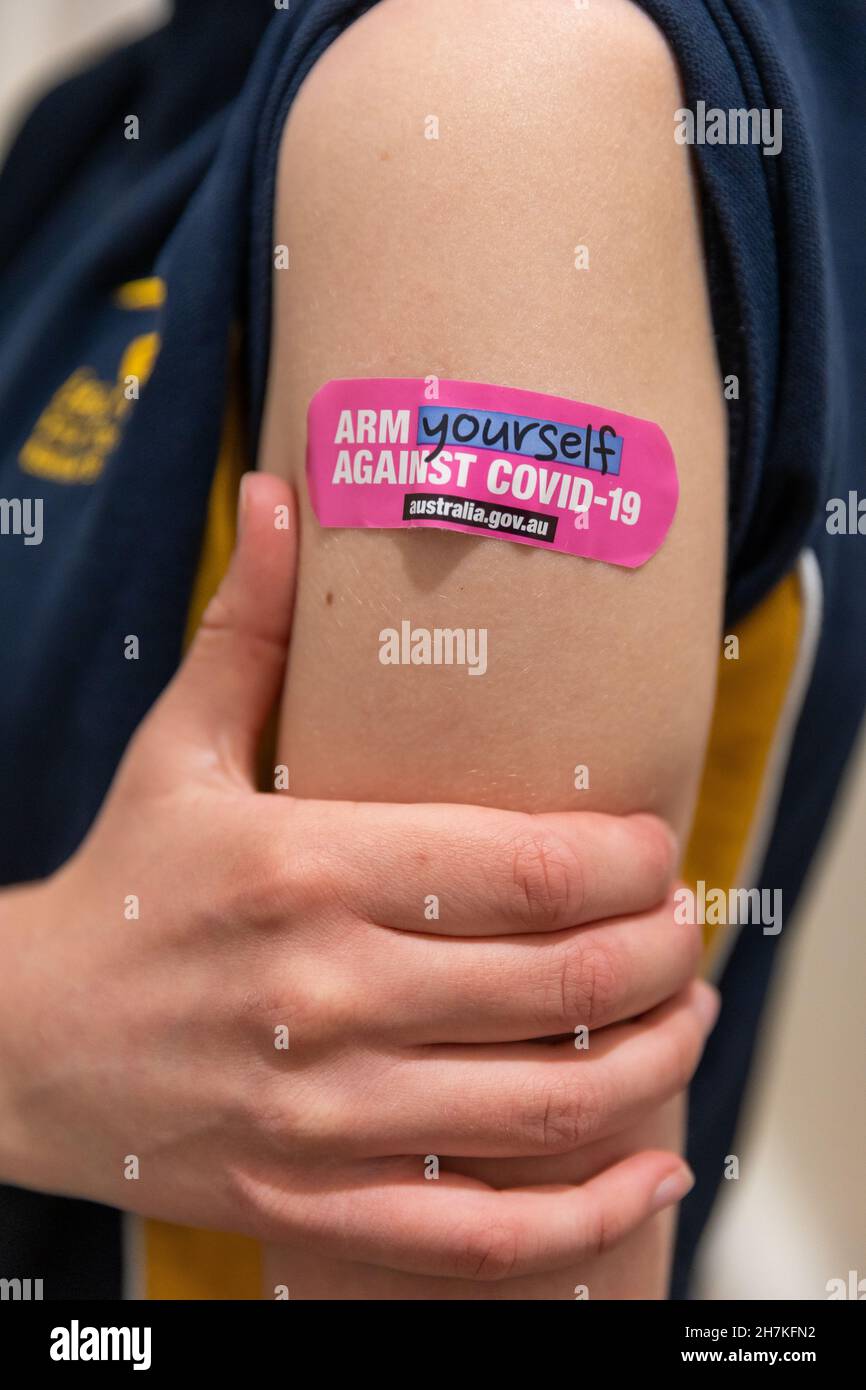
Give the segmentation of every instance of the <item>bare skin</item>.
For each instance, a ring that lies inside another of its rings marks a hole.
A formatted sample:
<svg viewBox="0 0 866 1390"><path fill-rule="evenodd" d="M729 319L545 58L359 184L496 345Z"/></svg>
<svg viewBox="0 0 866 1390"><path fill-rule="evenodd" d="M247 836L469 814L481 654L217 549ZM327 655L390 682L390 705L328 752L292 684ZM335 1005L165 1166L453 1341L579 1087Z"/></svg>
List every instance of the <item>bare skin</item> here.
<svg viewBox="0 0 866 1390"><path fill-rule="evenodd" d="M309 201L282 230L306 261L306 274L277 293L274 387L261 463L299 482L306 400L328 375L388 372L474 376L604 401L663 422L679 461L683 505L666 550L637 575L452 536L320 537L304 511L302 576L280 742L298 799L261 795L254 787L255 749L281 683L291 609L292 533L274 531L273 507L289 505L285 481L249 479L241 540L231 571L181 671L134 738L91 834L55 876L0 893L0 1181L94 1199L167 1220L246 1232L278 1247L271 1273L301 1297L570 1297L581 1279L597 1298L662 1292L672 1208L689 1185L677 1152L682 1095L713 1019L713 994L695 983L697 935L672 931L664 899L673 873L673 847L658 820L623 813L656 808L681 830L688 821L709 713L723 543L723 434L691 187L681 155L662 138L677 83L656 34L623 0L599 0L567 68L558 67L574 14L551 4L549 26L526 35L524 7L443 2L433 21L414 0L388 0L351 35L370 44L364 64L339 44L313 76L286 132L283 188L322 140L337 158L313 160ZM410 604L415 622L488 625L497 655L485 682L422 684L400 671L383 687L376 633ZM410 122L437 103L451 135L432 171ZM579 288L559 256L579 238L603 253ZM553 223L543 200L578 150L581 201L570 181ZM577 1018L592 1026L592 1051L580 1061L554 1042ZM418 929L418 909L432 882L447 906L438 928ZM349 104L317 108L318 77L331 70ZM445 1156L438 1185L419 1178L418 1157L430 1149ZM272 1039L287 1018L304 1045L280 1056ZM576 760L591 766L592 788L575 800L571 775ZM383 128L371 97L386 78L393 90ZM405 55L420 38L427 91ZM472 235L448 212L458 187ZM618 132L626 87L636 128ZM423 256L414 245L419 225L436 230ZM302 361L287 346L296 330L306 335ZM142 1163L135 1183L124 1170L129 1153ZM140 900L140 918L123 915L130 893Z"/></svg>
<svg viewBox="0 0 866 1390"><path fill-rule="evenodd" d="M274 241L290 246L292 270L275 275L273 357L260 465L295 482L301 500L299 588L278 752L298 797L467 802L526 811L660 812L683 835L691 817L712 708L723 582L726 441L721 390L705 282L697 203L686 152L673 141L673 112L684 103L675 68L659 32L628 0L599 0L584 12L564 2L530 9L518 1L383 0L332 45L308 77L290 114L281 151ZM682 491L678 512L665 546L641 570L631 571L493 540L437 533L321 531L310 513L303 476L306 406L319 385L342 376L432 375L518 386L602 404L661 423L673 446ZM664 1297L673 1225L669 1215L650 1218L617 1246L548 1273L522 1274L489 1287L463 1280L406 1275L378 1263L332 1260L297 1247L269 1257L265 1289L288 1283L293 1298L573 1298L575 1285L589 1285L592 1297ZM681 1091L604 1140L577 1133L570 1153L495 1158L466 1148L442 1165L500 1187L582 1181L644 1144L681 1145L684 1098ZM468 679L464 668L384 667L378 661L379 633L406 618L418 626L486 627L490 662L484 679ZM589 767L590 789L575 792L575 765ZM589 248L590 270L575 269L577 244ZM611 977L601 956L595 988L603 992ZM423 138L429 115L439 120L439 140Z"/></svg>
<svg viewBox="0 0 866 1390"><path fill-rule="evenodd" d="M411 1154L422 1137L454 1151L479 1142L488 1153L555 1152L592 1091L607 1098L593 1113L600 1137L655 1105L694 1070L712 1015L712 990L692 983L695 936L672 936L652 908L671 879L675 847L660 820L566 813L537 817L476 807L367 805L263 795L254 785L256 747L281 681L290 622L294 532L274 528L275 510L290 509L290 489L277 478L252 473L242 493L243 526L231 567L179 672L135 734L92 830L71 860L47 880L0 893L0 1180L44 1191L90 1198L147 1216L300 1245L324 1257L373 1262L411 1274L483 1280L566 1265L674 1203L688 1185L688 1174L675 1152L644 1148L580 1189L500 1191L467 1176L444 1175L438 1187L425 1183ZM579 960L598 950L591 922L626 901L632 915L603 930L619 987L592 1004L610 1046L594 1051L574 1085L562 1057L541 1076L518 1046L509 1050L497 1088L489 1087L486 1042L558 1033L581 1002ZM449 902L451 937L414 932L417 900L430 873ZM636 1009L649 1009L639 1040L627 1020ZM630 987L624 963L645 962ZM447 1220L435 1219L440 1193L446 1193ZM461 1036L460 1055L437 1039ZM387 1084L388 1106L368 1103ZM455 1015L473 1026L453 1035Z"/></svg>

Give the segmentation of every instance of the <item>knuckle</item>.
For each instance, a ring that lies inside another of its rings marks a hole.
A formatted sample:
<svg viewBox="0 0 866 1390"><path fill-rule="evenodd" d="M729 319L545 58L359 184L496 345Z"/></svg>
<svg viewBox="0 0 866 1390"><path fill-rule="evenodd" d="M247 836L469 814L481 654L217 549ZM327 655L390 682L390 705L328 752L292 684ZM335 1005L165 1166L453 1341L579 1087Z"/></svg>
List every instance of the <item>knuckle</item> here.
<svg viewBox="0 0 866 1390"><path fill-rule="evenodd" d="M347 1042L358 1034L363 1018L363 992L354 984L349 968L338 962L324 960L313 951L295 951L288 969L284 966L270 972L257 989L248 990L242 997L242 1006L248 1025L259 1030L270 1048L273 1036L270 1030L279 1023L290 1026L290 1050L302 1049L307 1059L340 1042Z"/></svg>
<svg viewBox="0 0 866 1390"><path fill-rule="evenodd" d="M568 950L563 968L568 974L563 980L563 1002L572 1010L566 1021L570 1027L577 1023L593 1029L612 1021L617 1003L623 991L622 965L611 948L599 940L591 944L575 942Z"/></svg>
<svg viewBox="0 0 866 1390"><path fill-rule="evenodd" d="M548 832L530 829L511 844L511 873L519 912L533 924L554 926L567 923L569 919L578 915L585 896L585 885L580 859Z"/></svg>
<svg viewBox="0 0 866 1390"><path fill-rule="evenodd" d="M519 1237L514 1226L506 1221L473 1226L458 1232L448 1261L457 1276L480 1282L489 1282L503 1280L513 1275L518 1265L519 1253Z"/></svg>
<svg viewBox="0 0 866 1390"><path fill-rule="evenodd" d="M334 968L323 968L319 965L306 971L300 988L298 1016L300 1021L296 1031L306 1036L307 1028L318 1039L325 1038L336 1040L343 1039L348 1043L352 1037L358 1034L361 1015L359 1001L362 991L355 988L347 977Z"/></svg>
<svg viewBox="0 0 866 1390"><path fill-rule="evenodd" d="M518 1123L529 1152L538 1155L571 1153L580 1146L592 1130L592 1105L588 1097L576 1083L548 1082L534 1087L522 1109Z"/></svg>
<svg viewBox="0 0 866 1390"><path fill-rule="evenodd" d="M269 837L245 848L244 852L231 854L226 861L228 888L234 908L240 919L258 925L285 926L288 921L299 915L312 912L322 901L324 894L324 872L314 859L298 852L295 846L285 844L275 837Z"/></svg>
<svg viewBox="0 0 866 1390"><path fill-rule="evenodd" d="M256 1149L283 1156L293 1153L334 1149L340 1127L339 1105L333 1095L316 1099L309 1087L299 1086L285 1076L278 1079L273 1078L254 1087L247 1101L245 1118L248 1132L256 1136Z"/></svg>

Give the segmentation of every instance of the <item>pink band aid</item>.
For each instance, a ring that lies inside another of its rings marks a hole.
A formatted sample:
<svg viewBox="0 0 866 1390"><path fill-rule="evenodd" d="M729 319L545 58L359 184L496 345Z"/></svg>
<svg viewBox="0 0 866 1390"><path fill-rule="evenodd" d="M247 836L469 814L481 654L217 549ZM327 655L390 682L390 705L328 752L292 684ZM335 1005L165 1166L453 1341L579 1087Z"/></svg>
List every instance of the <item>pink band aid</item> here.
<svg viewBox="0 0 866 1390"><path fill-rule="evenodd" d="M460 381L412 378L330 380L313 396L308 413L307 476L314 513L323 527L384 529L423 526L501 538L634 568L644 563L660 546L674 517L679 485L671 446L658 425L611 410L535 392Z"/></svg>

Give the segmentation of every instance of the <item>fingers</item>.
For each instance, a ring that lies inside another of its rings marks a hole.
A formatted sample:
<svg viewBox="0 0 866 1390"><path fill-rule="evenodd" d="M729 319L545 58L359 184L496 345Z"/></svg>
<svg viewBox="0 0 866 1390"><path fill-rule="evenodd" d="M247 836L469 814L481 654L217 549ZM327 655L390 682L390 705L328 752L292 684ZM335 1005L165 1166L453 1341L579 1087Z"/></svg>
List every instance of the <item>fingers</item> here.
<svg viewBox="0 0 866 1390"><path fill-rule="evenodd" d="M296 558L296 531L293 494L287 484L274 476L252 472L243 477L239 502L238 535L229 569L205 613L186 658L155 709L150 726L180 755L181 744L197 755L202 766L214 765L247 783L252 783L256 745L267 717L280 690L290 629Z"/></svg>
<svg viewBox="0 0 866 1390"><path fill-rule="evenodd" d="M567 1153L624 1129L689 1085L717 1011L717 991L696 981L686 991L639 1020L605 1029L590 1036L588 1050L576 1049L573 1039L551 1044L525 1043L483 1047L427 1047L387 1071L388 1102L358 1106L356 1097L347 1098L346 1113L335 1113L334 1121L357 1156L370 1157L406 1152L475 1158L515 1158Z"/></svg>
<svg viewBox="0 0 866 1390"><path fill-rule="evenodd" d="M696 973L701 953L701 928L675 922L671 898L662 907L641 915L548 933L480 940L476 938L434 938L413 933L372 931L359 965L376 984L363 998L358 1025L363 1028L365 1011L377 1033L401 1043L486 1043L516 1041L574 1032L579 1025L595 1030L640 1015L680 992Z"/></svg>
<svg viewBox="0 0 866 1390"><path fill-rule="evenodd" d="M423 1159L388 1159L341 1181L332 1174L326 1192L320 1183L310 1194L288 1196L275 1190L270 1200L282 1226L268 1238L314 1245L322 1254L386 1266L403 1272L487 1282L563 1268L604 1253L653 1214L681 1200L694 1182L688 1167L674 1154L649 1149L626 1159L578 1186L541 1186L495 1191L476 1180L443 1172L437 1180L425 1180Z"/></svg>
<svg viewBox="0 0 866 1390"><path fill-rule="evenodd" d="M454 936L475 936L550 931L612 916L649 910L664 898L674 870L676 851L672 831L654 815L611 816L590 812L531 815L473 806L284 801L277 799L272 833L287 839L302 835L306 845L315 845L320 881L339 883L341 899L368 921L404 930Z"/></svg>

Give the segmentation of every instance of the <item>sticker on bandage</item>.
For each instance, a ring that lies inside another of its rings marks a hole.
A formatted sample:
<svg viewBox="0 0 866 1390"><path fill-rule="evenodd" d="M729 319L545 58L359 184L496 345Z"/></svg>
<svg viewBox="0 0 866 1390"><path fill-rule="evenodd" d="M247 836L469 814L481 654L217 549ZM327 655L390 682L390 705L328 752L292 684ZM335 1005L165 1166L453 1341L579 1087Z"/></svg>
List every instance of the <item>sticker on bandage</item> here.
<svg viewBox="0 0 866 1390"><path fill-rule="evenodd" d="M311 400L308 416L307 474L313 510L321 526L332 528L379 528L430 527L504 539L633 568L642 565L661 546L677 508L678 484L672 449L658 425L608 409L536 392L460 381L413 378L358 378L328 381Z"/></svg>

